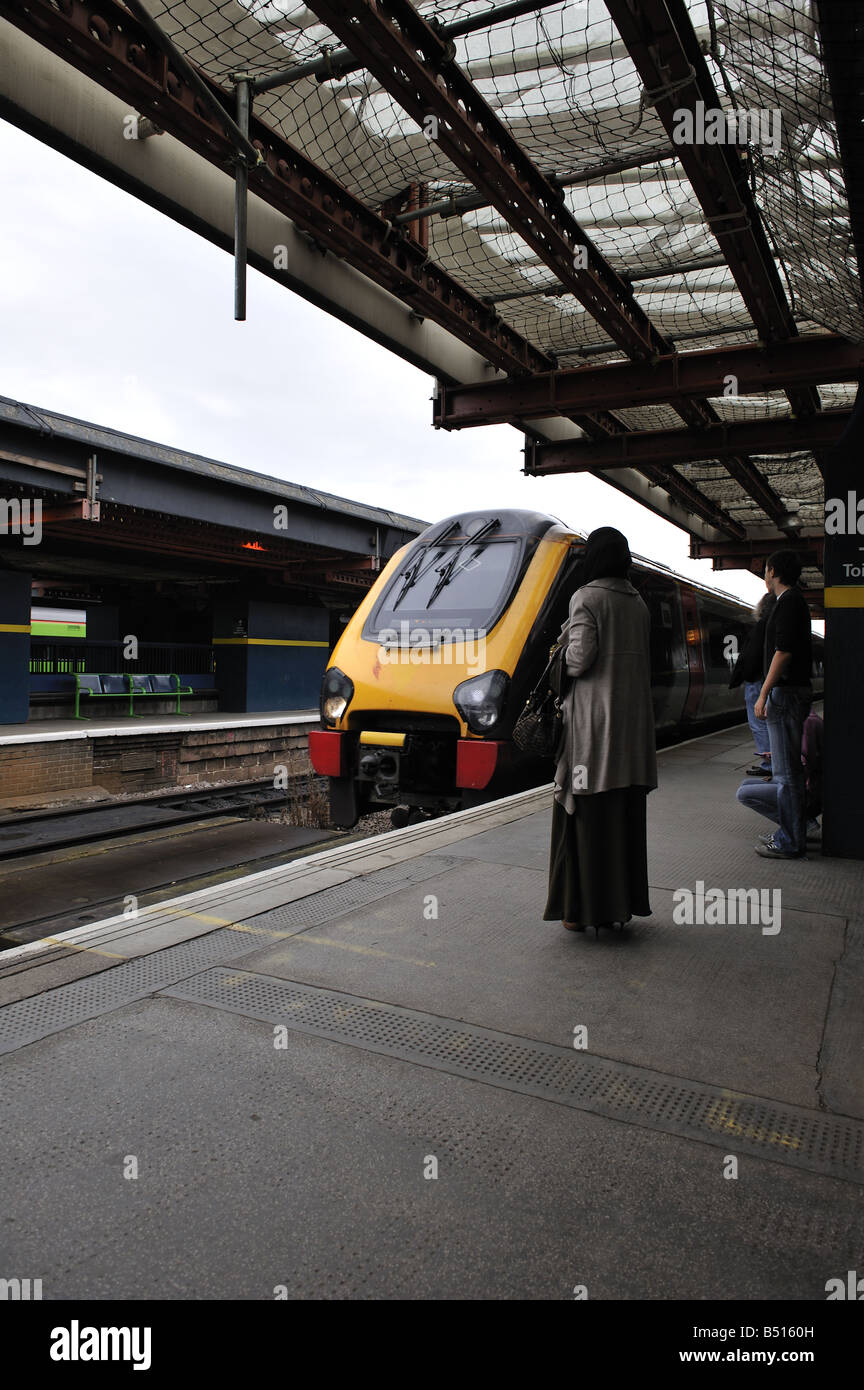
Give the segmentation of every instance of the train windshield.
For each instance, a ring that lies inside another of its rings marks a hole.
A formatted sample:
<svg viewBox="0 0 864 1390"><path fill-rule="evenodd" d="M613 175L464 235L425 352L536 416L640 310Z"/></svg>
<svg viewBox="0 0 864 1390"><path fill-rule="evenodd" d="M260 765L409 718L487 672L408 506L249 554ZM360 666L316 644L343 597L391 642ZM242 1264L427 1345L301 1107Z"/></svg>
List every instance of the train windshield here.
<svg viewBox="0 0 864 1390"><path fill-rule="evenodd" d="M398 634L448 629L470 629L488 631L498 619L511 596L522 568L526 547L524 537L496 537L494 524L485 533L470 537L446 536L412 548L400 570L393 577L370 616L364 635L377 637L388 631Z"/></svg>

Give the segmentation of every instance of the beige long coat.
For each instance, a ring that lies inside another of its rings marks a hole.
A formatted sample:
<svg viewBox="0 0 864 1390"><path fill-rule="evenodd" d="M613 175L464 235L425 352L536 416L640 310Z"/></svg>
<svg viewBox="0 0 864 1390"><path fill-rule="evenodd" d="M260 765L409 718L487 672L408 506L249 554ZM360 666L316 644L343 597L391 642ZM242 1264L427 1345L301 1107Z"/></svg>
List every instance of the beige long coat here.
<svg viewBox="0 0 864 1390"><path fill-rule="evenodd" d="M571 599L568 620L562 628L561 640L567 642L566 659L568 676L573 676L563 703L565 739L555 774L555 798L572 814L576 797L634 785L657 787L656 743L651 688L648 608L634 587L624 578L601 578L578 588Z"/></svg>

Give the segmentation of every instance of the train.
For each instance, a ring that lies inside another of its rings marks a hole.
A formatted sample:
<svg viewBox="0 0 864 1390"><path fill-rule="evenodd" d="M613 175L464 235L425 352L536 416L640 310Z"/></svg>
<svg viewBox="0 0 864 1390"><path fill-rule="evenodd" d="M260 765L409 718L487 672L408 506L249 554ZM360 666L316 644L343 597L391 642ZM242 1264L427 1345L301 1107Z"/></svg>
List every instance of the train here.
<svg viewBox="0 0 864 1390"><path fill-rule="evenodd" d="M331 822L348 829L365 813L389 808L394 826L470 807L551 778L552 765L522 754L513 739L513 727L544 669L567 615L586 538L555 517L541 512L506 508L458 513L430 526L392 557L346 626L329 659L320 688L321 727L308 735L313 770L328 779ZM750 607L680 576L663 566L635 555L631 578L649 608L653 703L658 741L689 735L744 716L743 691L728 689L732 665L754 619ZM814 636L814 688L821 689L821 639Z"/></svg>

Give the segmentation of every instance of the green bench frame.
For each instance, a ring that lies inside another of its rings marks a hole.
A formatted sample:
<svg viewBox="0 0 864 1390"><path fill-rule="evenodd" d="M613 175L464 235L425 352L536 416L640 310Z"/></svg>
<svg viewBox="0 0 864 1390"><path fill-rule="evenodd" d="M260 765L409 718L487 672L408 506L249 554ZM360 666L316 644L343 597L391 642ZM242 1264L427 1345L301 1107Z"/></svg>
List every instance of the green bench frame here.
<svg viewBox="0 0 864 1390"><path fill-rule="evenodd" d="M194 694L193 688L180 685L179 676L173 673L168 674L168 678L172 683L172 689L168 691L148 691L136 685L136 680L141 678L128 673L109 673L94 672L90 673L74 673L75 681L75 719L88 720L89 716L80 713L80 702L83 697L117 699L128 700L128 718L142 718L146 716L134 714L134 698L150 698L170 699L176 696L175 714L185 717L192 717L188 712L183 712L180 707L181 696ZM81 676L96 676L101 680L106 675L119 675L126 682L127 688L123 691L93 691L81 684Z"/></svg>
<svg viewBox="0 0 864 1390"><path fill-rule="evenodd" d="M148 691L141 688L136 688L134 684L135 676L129 677L133 683L131 692L132 698L148 698L169 699L176 695L176 701L175 714L191 717L190 713L182 711L180 707L181 696L187 694L194 694L193 688L181 686L178 675L171 673L167 677L172 683L172 691ZM148 673L152 676L159 673Z"/></svg>

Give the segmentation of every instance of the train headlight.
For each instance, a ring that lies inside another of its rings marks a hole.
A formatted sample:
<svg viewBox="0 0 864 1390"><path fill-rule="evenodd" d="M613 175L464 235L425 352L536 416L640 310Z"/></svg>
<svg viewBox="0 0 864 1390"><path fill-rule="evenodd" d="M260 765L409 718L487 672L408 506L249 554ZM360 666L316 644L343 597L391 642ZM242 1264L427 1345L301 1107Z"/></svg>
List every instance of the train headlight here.
<svg viewBox="0 0 864 1390"><path fill-rule="evenodd" d="M453 696L454 704L472 733L484 733L490 731L498 721L502 712L509 684L509 678L503 670L492 670L463 682L455 689Z"/></svg>
<svg viewBox="0 0 864 1390"><path fill-rule="evenodd" d="M344 714L354 694L353 682L337 667L330 667L324 674L321 691L320 706L322 721L331 724L338 722Z"/></svg>

